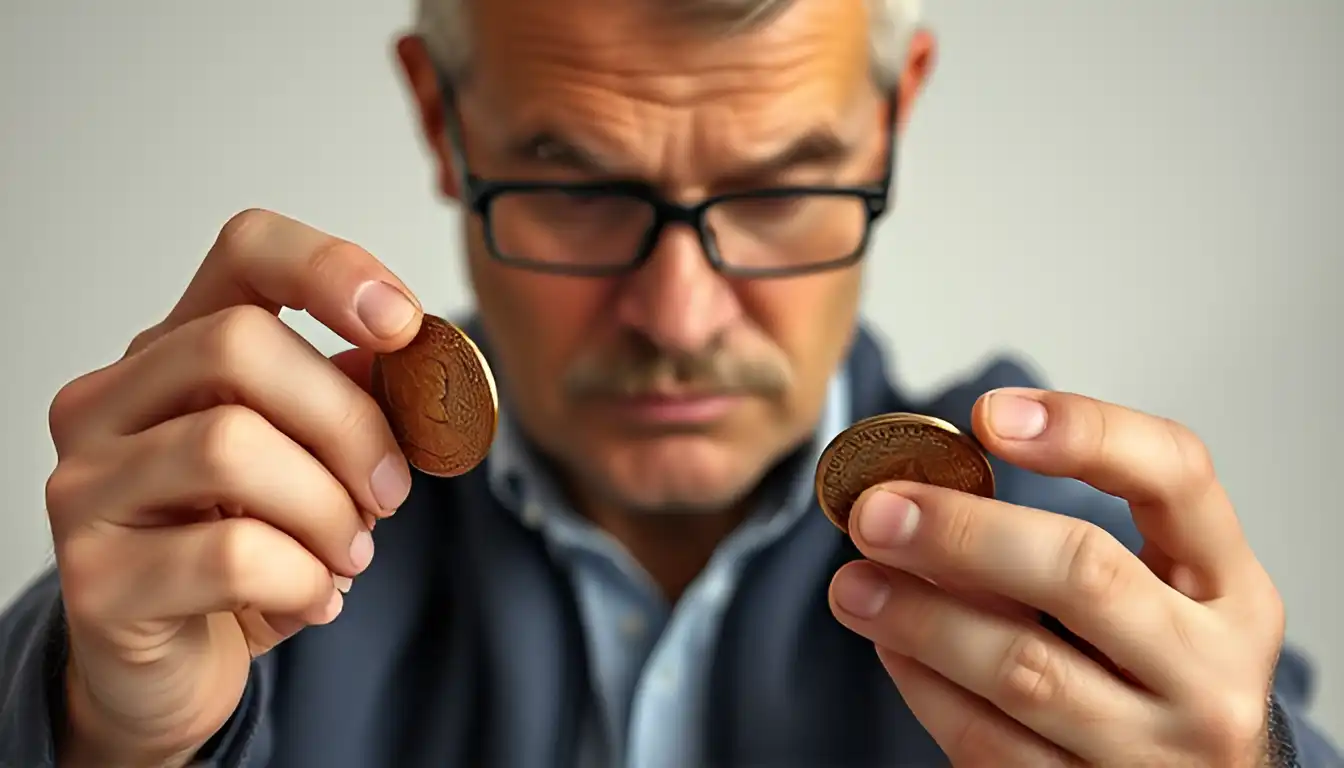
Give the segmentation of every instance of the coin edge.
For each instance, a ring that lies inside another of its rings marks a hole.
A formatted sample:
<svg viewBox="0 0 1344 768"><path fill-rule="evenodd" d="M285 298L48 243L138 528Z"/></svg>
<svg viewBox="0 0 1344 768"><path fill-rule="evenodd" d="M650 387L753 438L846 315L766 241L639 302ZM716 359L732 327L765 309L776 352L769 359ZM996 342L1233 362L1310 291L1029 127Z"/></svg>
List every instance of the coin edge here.
<svg viewBox="0 0 1344 768"><path fill-rule="evenodd" d="M990 494L988 498L994 498L997 493L997 483L988 453L974 436L962 430L950 422L934 416L909 412L889 412L866 417L854 422L834 435L819 454L814 479L814 496L823 514L833 525L847 535L848 527L841 524L836 513L828 507L823 493L825 470L834 451L838 449L844 435L880 424L892 422L920 423L940 429L974 450L986 470Z"/></svg>

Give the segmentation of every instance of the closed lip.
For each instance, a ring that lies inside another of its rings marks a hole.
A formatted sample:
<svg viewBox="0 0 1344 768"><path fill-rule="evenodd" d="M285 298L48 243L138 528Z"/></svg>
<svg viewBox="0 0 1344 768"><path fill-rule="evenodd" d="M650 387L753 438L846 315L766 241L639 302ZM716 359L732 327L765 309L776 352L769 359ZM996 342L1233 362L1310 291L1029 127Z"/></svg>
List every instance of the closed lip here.
<svg viewBox="0 0 1344 768"><path fill-rule="evenodd" d="M728 392L716 393L648 393L637 395L604 397L597 403L624 419L650 424L680 425L705 424L720 420L742 401L743 395Z"/></svg>

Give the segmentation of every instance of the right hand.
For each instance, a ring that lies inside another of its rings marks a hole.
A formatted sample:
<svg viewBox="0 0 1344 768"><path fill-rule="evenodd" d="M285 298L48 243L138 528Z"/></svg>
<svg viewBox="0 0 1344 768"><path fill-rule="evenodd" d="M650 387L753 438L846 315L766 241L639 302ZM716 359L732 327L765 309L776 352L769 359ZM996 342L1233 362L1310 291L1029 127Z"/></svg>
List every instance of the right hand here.
<svg viewBox="0 0 1344 768"><path fill-rule="evenodd" d="M228 222L180 300L164 321L139 334L120 361L68 383L51 403L50 426L59 461L47 484L46 496L69 632L67 729L57 736L65 764L183 764L227 721L241 700L251 661L305 626L330 623L342 609L342 592L373 558L372 523L405 502L411 473L384 417L367 391L372 354L403 348L417 333L423 312L402 283L371 255L356 246L276 214L249 210ZM304 310L356 347L329 360L277 318L282 307Z"/></svg>

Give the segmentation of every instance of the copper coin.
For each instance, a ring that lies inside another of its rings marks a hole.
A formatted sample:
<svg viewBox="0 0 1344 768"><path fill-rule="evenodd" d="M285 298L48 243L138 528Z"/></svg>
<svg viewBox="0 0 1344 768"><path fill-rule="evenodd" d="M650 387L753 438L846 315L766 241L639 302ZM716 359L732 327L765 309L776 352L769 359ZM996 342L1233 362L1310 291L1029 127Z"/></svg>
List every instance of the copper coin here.
<svg viewBox="0 0 1344 768"><path fill-rule="evenodd" d="M478 347L464 332L445 320L425 314L419 332L409 345L395 352L376 356L373 368L373 393L409 463L423 473L443 477L459 476L476 467L486 456L494 439L498 413L498 401L493 374Z"/></svg>
<svg viewBox="0 0 1344 768"><path fill-rule="evenodd" d="M903 480L944 487L989 498L994 497L994 476L986 455L974 438L941 419L916 414L892 413L867 418L849 427L834 438L822 453L816 470L815 491L821 508L834 525L847 533L851 507L866 489L883 482Z"/></svg>

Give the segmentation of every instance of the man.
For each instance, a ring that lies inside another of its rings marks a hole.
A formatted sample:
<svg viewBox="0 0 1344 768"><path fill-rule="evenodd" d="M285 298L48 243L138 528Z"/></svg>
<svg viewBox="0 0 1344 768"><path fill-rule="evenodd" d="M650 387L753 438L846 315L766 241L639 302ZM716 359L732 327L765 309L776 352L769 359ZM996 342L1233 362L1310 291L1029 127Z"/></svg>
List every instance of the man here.
<svg viewBox="0 0 1344 768"><path fill-rule="evenodd" d="M58 566L19 599L0 623L0 764L22 766L455 766L1209 765L1339 765L1339 757L1304 718L1306 667L1281 649L1283 610L1195 436L1173 423L1079 396L1037 390L1008 362L928 402L914 402L887 384L881 351L856 321L864 247L890 196L896 144L935 58L932 36L915 28L917 2L846 0L424 0L418 34L397 47L445 195L462 202L479 319L467 324L501 378L502 427L485 466L456 480L411 473L367 390L371 354L402 348L418 331L422 310L406 287L362 249L274 213L248 212L230 221L170 316L135 339L121 361L69 383L51 405L51 433L60 458L47 489ZM857 505L847 538L812 503L811 470L825 441L858 417L903 409L935 414L973 430L996 459L998 501L902 482L871 489ZM327 361L275 318L281 306L306 310L356 348Z"/></svg>

